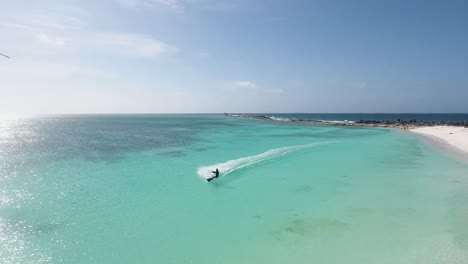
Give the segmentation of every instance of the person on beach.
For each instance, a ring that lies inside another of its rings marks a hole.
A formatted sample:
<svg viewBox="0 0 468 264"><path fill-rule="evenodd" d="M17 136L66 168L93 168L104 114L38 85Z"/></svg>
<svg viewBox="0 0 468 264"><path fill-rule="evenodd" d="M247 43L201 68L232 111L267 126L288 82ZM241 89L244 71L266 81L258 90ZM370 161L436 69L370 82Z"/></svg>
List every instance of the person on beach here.
<svg viewBox="0 0 468 264"><path fill-rule="evenodd" d="M215 171L212 171L213 174L214 172L214 176L212 176L212 177L207 179L207 181L210 181L214 179L214 178L218 178L219 176L219 171L217 167Z"/></svg>

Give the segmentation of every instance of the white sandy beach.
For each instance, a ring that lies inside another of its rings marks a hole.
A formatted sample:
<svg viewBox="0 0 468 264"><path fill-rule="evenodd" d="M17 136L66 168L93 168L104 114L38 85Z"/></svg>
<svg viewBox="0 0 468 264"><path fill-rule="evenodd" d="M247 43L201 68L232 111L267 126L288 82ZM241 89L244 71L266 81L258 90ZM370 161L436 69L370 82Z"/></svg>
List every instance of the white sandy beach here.
<svg viewBox="0 0 468 264"><path fill-rule="evenodd" d="M468 154L468 128L459 127L451 126L435 126L433 127L421 127L412 129L409 131L416 133L437 138L438 139L445 142L450 145Z"/></svg>

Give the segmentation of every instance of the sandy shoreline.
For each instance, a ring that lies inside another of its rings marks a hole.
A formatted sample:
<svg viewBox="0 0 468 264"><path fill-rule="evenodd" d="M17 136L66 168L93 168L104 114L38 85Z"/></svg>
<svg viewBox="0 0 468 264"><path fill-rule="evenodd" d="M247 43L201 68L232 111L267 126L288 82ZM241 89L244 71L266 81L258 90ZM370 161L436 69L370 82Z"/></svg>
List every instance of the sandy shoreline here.
<svg viewBox="0 0 468 264"><path fill-rule="evenodd" d="M468 163L468 128L449 126L439 126L435 127L423 127L415 128L407 130L408 132L418 136L441 151L445 152L456 158L456 159L466 163Z"/></svg>
<svg viewBox="0 0 468 264"><path fill-rule="evenodd" d="M411 132L422 135L431 137L449 145L468 155L468 128L451 126L435 126L433 127L421 127L410 129Z"/></svg>

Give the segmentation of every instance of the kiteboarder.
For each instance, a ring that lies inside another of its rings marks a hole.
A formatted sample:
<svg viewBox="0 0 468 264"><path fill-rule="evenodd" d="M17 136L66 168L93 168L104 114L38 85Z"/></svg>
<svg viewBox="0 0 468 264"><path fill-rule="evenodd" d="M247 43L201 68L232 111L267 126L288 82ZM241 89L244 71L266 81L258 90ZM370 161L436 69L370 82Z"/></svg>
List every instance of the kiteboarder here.
<svg viewBox="0 0 468 264"><path fill-rule="evenodd" d="M219 171L217 167L215 171L210 171L215 174L214 175L214 176L211 177L206 180L209 182L215 178L218 178L219 176Z"/></svg>

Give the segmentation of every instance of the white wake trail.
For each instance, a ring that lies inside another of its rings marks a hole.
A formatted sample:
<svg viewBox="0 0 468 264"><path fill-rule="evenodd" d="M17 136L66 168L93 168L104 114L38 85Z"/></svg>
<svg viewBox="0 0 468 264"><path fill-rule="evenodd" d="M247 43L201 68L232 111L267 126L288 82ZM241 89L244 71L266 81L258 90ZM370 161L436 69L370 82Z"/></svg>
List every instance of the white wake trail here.
<svg viewBox="0 0 468 264"><path fill-rule="evenodd" d="M237 159L231 160L221 163L205 166L199 167L197 172L199 176L205 179L212 177L212 172L218 168L221 177L231 173L240 169L246 167L268 160L284 155L293 151L316 146L323 145L331 142L318 142L316 143L301 145L291 146L273 149L267 151L257 155L245 157Z"/></svg>

